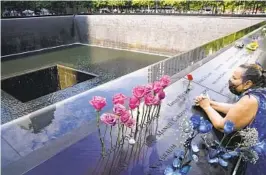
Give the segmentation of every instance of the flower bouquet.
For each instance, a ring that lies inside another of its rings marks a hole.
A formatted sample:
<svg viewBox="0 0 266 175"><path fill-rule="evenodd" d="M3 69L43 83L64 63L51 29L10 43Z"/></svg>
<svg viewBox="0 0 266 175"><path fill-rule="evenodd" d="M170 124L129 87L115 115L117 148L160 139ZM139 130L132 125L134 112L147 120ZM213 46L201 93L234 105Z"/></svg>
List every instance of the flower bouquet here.
<svg viewBox="0 0 266 175"><path fill-rule="evenodd" d="M258 159L258 152L260 152L262 145L265 145L265 142L258 142L258 133L256 129L254 128L246 128L236 132L230 137L229 135L235 130L235 126L234 123L229 120L227 120L224 125L224 135L221 141L215 140L208 141L203 136L202 138L206 147L208 154L207 159L210 164L218 164L223 167L227 167L229 159L240 156L243 160L248 161L255 164ZM194 129L200 130L201 126L197 124L202 122L200 118L202 117L198 116L192 116L191 119L192 122L194 127L193 128ZM229 146L233 138L234 138L238 136L242 137L240 142L239 142L234 146ZM226 143L225 140L227 138L229 139ZM196 126L198 126L198 129L195 127Z"/></svg>
<svg viewBox="0 0 266 175"><path fill-rule="evenodd" d="M246 48L252 51L255 51L259 46L259 45L257 41L253 41L247 45Z"/></svg>
<svg viewBox="0 0 266 175"><path fill-rule="evenodd" d="M110 126L110 137L114 134L112 131L114 126L118 130L117 135L117 142L119 145L121 141L124 142L124 139L127 138L130 144L134 144L137 136L138 131L146 125L150 123L153 119L158 117L160 111L161 105L161 101L165 98L165 94L164 89L169 85L171 81L169 76L165 75L159 80L144 86L143 85L137 86L132 90L132 96L128 97L121 93L115 94L112 99L113 107L113 113L105 113L100 116L101 109L106 105L106 99L103 97L96 96L89 102L94 108L96 112L97 121L97 125L99 129L100 140L102 144L103 150L103 156L105 151L103 142L106 132L104 132L103 138L99 126L100 125L100 121L106 124L106 128ZM127 128L131 129L130 135L126 136L123 134L127 134ZM134 138L132 137L134 133ZM142 110L139 109L142 108Z"/></svg>
<svg viewBox="0 0 266 175"><path fill-rule="evenodd" d="M236 157L240 157L243 160L255 164L259 157L258 154L265 154L266 146L265 140L262 142L258 141L258 133L256 129L248 127L232 134L235 129L234 123L229 120L224 123L224 135L221 141L215 140L207 140L206 137L201 136L202 139L207 151L207 157L208 163L213 164L217 164L223 167L227 167L229 159ZM200 134L204 135L208 133L212 130L213 126L208 120L204 120L202 116L194 115L190 119L190 127L192 128L192 132L186 140L183 145L185 151L179 150L175 151L175 157L171 166L167 166L164 172L165 175L183 175L188 173L191 167L189 165L192 160L196 162L200 159L197 154L200 150L197 144L193 144L193 140ZM229 145L233 138L240 136L242 140L233 146ZM236 167L240 166L239 165L240 161L238 161Z"/></svg>
<svg viewBox="0 0 266 175"><path fill-rule="evenodd" d="M230 137L229 136L235 129L234 123L229 120L225 122L224 129L224 135L221 141L213 140L211 144L211 145L206 144L206 145L208 149L208 162L212 164L218 163L219 164L224 167L228 167L228 160L234 157L239 157L243 158L244 161L248 161L255 164L258 159L258 154L257 152L259 148L262 143L258 141L258 133L256 129L254 128L246 128L236 132ZM233 138L238 137L236 136L240 136L241 140L240 142L239 142L233 146L229 146ZM226 142L224 142L226 137L229 137L229 140Z"/></svg>
<svg viewBox="0 0 266 175"><path fill-rule="evenodd" d="M190 119L190 125L189 127L193 128L193 131L185 141L183 145L185 151L181 150L177 150L175 153L175 158L173 161L172 165L167 167L164 172L165 175L186 175L189 171L191 167L189 162L193 161L197 162L199 158L198 157L197 152L198 154L200 150L197 144L193 143L193 139L199 134L205 134L211 131L212 129L212 125L208 120L204 120L202 117L198 116L192 116Z"/></svg>

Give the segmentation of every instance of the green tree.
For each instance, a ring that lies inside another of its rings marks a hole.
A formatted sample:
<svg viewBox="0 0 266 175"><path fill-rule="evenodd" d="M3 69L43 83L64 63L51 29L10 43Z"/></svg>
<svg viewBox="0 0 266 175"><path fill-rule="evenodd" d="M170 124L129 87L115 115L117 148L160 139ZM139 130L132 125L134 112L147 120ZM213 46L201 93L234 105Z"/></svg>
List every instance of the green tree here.
<svg viewBox="0 0 266 175"><path fill-rule="evenodd" d="M200 1L191 1L190 4L190 9L194 11L198 11L202 9L202 2Z"/></svg>
<svg viewBox="0 0 266 175"><path fill-rule="evenodd" d="M66 10L67 4L65 1L53 1L49 2L51 3L51 7L50 8L53 13L58 14L62 14L62 13L64 14ZM76 9L77 2L74 2L74 5ZM46 4L49 5L50 5L50 4Z"/></svg>
<svg viewBox="0 0 266 175"><path fill-rule="evenodd" d="M206 7L211 7L212 9L212 13L216 13L214 12L217 11L217 6L218 6L216 1L203 0L199 2L201 3L201 9L208 8Z"/></svg>
<svg viewBox="0 0 266 175"><path fill-rule="evenodd" d="M175 0L161 0L160 3L162 6L173 6L178 2Z"/></svg>
<svg viewBox="0 0 266 175"><path fill-rule="evenodd" d="M132 5L135 6L140 7L144 7L144 10L147 6L148 8L154 6L155 4L153 0L132 0Z"/></svg>
<svg viewBox="0 0 266 175"><path fill-rule="evenodd" d="M100 8L108 6L107 5L107 1L105 0L97 0L93 1L93 5L92 3L93 8L99 9Z"/></svg>
<svg viewBox="0 0 266 175"><path fill-rule="evenodd" d="M225 2L224 0L225 6L225 8L229 10L233 13L235 9L236 5L236 1L234 0L226 0Z"/></svg>
<svg viewBox="0 0 266 175"><path fill-rule="evenodd" d="M257 14L257 13L259 9L263 11L265 10L266 5L266 1L255 1L254 4L253 13Z"/></svg>
<svg viewBox="0 0 266 175"><path fill-rule="evenodd" d="M41 2L40 3L40 8L42 8L49 9L49 11L52 7L52 2L50 1L43 1Z"/></svg>
<svg viewBox="0 0 266 175"><path fill-rule="evenodd" d="M112 7L112 10L115 6L116 7L119 9L123 9L124 5L125 7L126 1L124 0L108 0L107 3L108 6Z"/></svg>
<svg viewBox="0 0 266 175"><path fill-rule="evenodd" d="M161 1L160 2L161 6L165 7L166 6L170 6L174 7L174 8L179 10L183 10L187 9L187 5L186 2L188 1L184 0L163 0Z"/></svg>

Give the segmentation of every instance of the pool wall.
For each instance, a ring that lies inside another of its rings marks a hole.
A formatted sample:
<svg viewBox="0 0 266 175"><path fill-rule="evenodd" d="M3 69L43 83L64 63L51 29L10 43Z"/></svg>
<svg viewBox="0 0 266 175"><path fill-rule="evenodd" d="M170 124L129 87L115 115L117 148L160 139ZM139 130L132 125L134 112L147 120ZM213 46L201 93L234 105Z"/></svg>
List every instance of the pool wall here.
<svg viewBox="0 0 266 175"><path fill-rule="evenodd" d="M155 53L159 53L169 55L174 55L179 53L188 51L194 48L205 44L211 41L261 22L263 19L255 18L257 19L247 18L227 18L187 16L154 16L144 15L140 16L124 15L89 15L85 16L81 15L75 17L77 23L79 27L78 29L81 36L81 42L115 48L121 48L133 50L137 50Z"/></svg>
<svg viewBox="0 0 266 175"><path fill-rule="evenodd" d="M263 18L234 18L183 16L154 16L144 15L140 16L124 15L78 15L74 16L67 16L45 17L27 18L1 19L1 44L1 55L4 56L58 46L66 45L80 42L81 43L107 47L132 50L169 55L175 55L179 53L185 52L214 40L248 27L263 21Z"/></svg>
<svg viewBox="0 0 266 175"><path fill-rule="evenodd" d="M71 44L79 41L78 35L76 34L75 25L75 21L73 16L61 16L59 17L46 17L7 19L1 19L1 55L3 56L36 50L63 45Z"/></svg>

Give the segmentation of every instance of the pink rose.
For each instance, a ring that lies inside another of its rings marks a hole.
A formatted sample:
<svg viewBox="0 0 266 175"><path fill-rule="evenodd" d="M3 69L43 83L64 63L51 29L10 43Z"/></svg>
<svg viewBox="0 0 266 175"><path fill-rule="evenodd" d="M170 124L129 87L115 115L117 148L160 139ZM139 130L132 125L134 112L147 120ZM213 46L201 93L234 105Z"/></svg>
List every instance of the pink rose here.
<svg viewBox="0 0 266 175"><path fill-rule="evenodd" d="M147 94L144 98L144 100L145 104L149 106L154 104L154 100L155 96L150 93L151 94Z"/></svg>
<svg viewBox="0 0 266 175"><path fill-rule="evenodd" d="M106 104L106 98L105 98L98 96L94 96L92 100L89 101L89 102L97 111L101 111L101 110Z"/></svg>
<svg viewBox="0 0 266 175"><path fill-rule="evenodd" d="M165 93L162 89L158 94L159 99L161 100L165 98Z"/></svg>
<svg viewBox="0 0 266 175"><path fill-rule="evenodd" d="M157 81L155 81L153 85L153 89L155 93L156 93L160 92L163 88L161 84L161 82Z"/></svg>
<svg viewBox="0 0 266 175"><path fill-rule="evenodd" d="M114 113L120 116L124 114L126 111L126 107L120 104L116 104L115 106L114 104L113 111Z"/></svg>
<svg viewBox="0 0 266 175"><path fill-rule="evenodd" d="M126 123L130 120L131 116L130 118L130 114L127 110L120 118L121 123L125 124Z"/></svg>
<svg viewBox="0 0 266 175"><path fill-rule="evenodd" d="M159 105L161 101L159 98L160 97L155 97L153 100L153 104L155 105Z"/></svg>
<svg viewBox="0 0 266 175"><path fill-rule="evenodd" d="M151 83L149 84L148 84L145 86L146 90L145 94L150 94L148 93L152 92L153 88L153 84Z"/></svg>
<svg viewBox="0 0 266 175"><path fill-rule="evenodd" d="M112 100L113 102L113 104L124 104L125 101L127 97L123 94L121 93L116 94L114 95Z"/></svg>
<svg viewBox="0 0 266 175"><path fill-rule="evenodd" d="M100 120L105 123L105 124L114 126L116 123L117 119L116 115L109 113L103 113L105 114L101 115Z"/></svg>
<svg viewBox="0 0 266 175"><path fill-rule="evenodd" d="M141 98L145 95L146 90L145 86L138 86L134 88L133 91L133 95L138 98L140 99Z"/></svg>
<svg viewBox="0 0 266 175"><path fill-rule="evenodd" d="M136 123L135 119L132 118L128 120L125 124L128 128L132 128L135 124Z"/></svg>
<svg viewBox="0 0 266 175"><path fill-rule="evenodd" d="M134 109L138 107L139 107L140 103L140 101L137 97L133 96L129 99L129 107L130 109Z"/></svg>
<svg viewBox="0 0 266 175"><path fill-rule="evenodd" d="M160 81L163 88L167 87L170 83L171 81L170 76L166 75L162 76L164 77L161 77Z"/></svg>

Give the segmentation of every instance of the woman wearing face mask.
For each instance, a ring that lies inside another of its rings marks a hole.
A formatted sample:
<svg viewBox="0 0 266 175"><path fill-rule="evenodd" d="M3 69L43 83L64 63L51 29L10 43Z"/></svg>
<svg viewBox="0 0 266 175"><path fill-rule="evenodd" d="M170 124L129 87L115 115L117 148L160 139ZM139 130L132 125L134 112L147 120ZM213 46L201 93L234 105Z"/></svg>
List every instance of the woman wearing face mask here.
<svg viewBox="0 0 266 175"><path fill-rule="evenodd" d="M254 128L256 128L259 134L259 141L261 142L265 141L265 145L262 150L263 150L259 155L259 159L256 164L248 164L246 171L247 175L266 175L266 82L265 71L263 71L261 67L256 64L243 64L238 67L233 73L229 81L229 90L234 94L239 96L239 100L234 104L221 103L217 102L211 100L205 96L199 96L195 98L195 104L201 107L205 111L212 123L215 128L223 132L223 128L225 121L229 120L235 123L235 126L237 130L244 128L248 126ZM227 115L223 118L217 111L218 111Z"/></svg>

